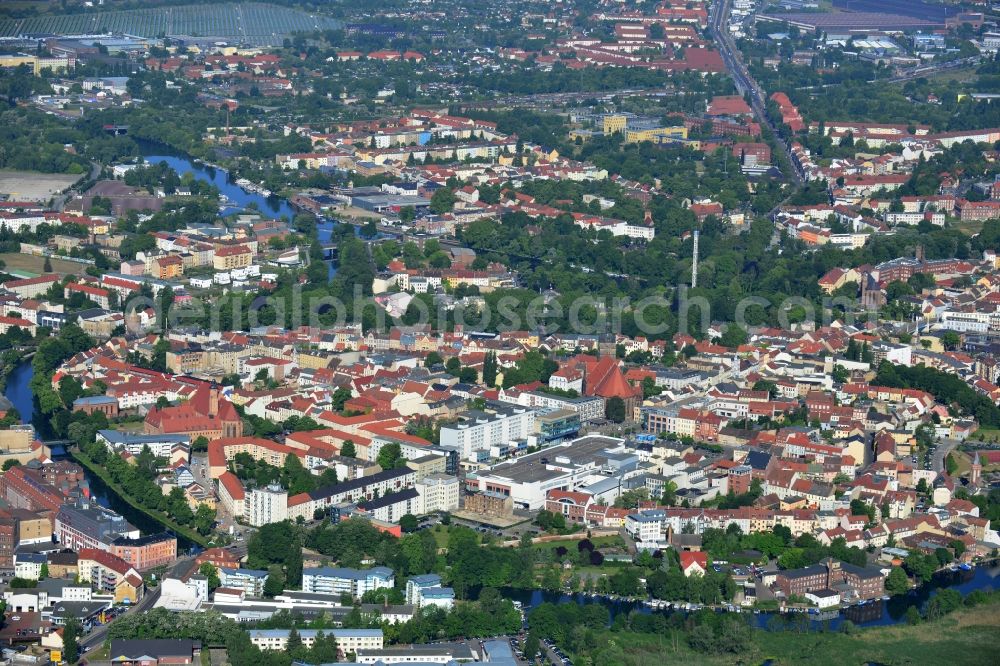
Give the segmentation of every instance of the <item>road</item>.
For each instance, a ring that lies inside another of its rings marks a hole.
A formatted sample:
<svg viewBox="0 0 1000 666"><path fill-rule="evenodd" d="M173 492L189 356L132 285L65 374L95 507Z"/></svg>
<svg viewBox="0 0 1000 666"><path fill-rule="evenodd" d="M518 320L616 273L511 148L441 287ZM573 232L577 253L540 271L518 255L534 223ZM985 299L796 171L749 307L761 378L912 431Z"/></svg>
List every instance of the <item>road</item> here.
<svg viewBox="0 0 1000 666"><path fill-rule="evenodd" d="M82 184L95 182L99 177L103 168L101 164L97 162L92 162L90 172L86 177L81 179L64 193L53 198L52 209L58 211L62 211L66 204Z"/></svg>
<svg viewBox="0 0 1000 666"><path fill-rule="evenodd" d="M106 639L109 628L117 619L96 628L80 641L80 653L84 654L100 647ZM136 613L144 613L152 609L160 595L162 589L158 586L146 594L137 604L129 608L127 612L121 617ZM183 578L194 565L194 557L185 557L178 560L170 570L169 575Z"/></svg>
<svg viewBox="0 0 1000 666"><path fill-rule="evenodd" d="M958 440L946 438L941 438L934 452L932 459L932 469L939 474L944 470L944 462L947 455L959 444Z"/></svg>
<svg viewBox="0 0 1000 666"><path fill-rule="evenodd" d="M791 175L798 185L804 183L804 177L799 166L793 158L789 144L781 138L775 125L770 120L765 111L765 93L750 75L728 30L728 19L731 7L731 0L720 0L710 8L709 27L714 40L740 94L749 95L750 105L758 121L763 125L767 125L773 132L775 141L786 155L793 171Z"/></svg>

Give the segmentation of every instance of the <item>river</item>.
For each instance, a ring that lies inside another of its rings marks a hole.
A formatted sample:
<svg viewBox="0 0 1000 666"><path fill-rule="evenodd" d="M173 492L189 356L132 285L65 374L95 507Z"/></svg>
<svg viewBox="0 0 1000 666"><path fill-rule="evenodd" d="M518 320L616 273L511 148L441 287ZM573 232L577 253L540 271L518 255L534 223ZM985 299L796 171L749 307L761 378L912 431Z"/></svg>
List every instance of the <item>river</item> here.
<svg viewBox="0 0 1000 666"><path fill-rule="evenodd" d="M28 387L33 376L33 369L30 361L24 361L16 366L7 378L5 396L17 410L21 418L21 423L29 423L32 419L34 408L33 395Z"/></svg>
<svg viewBox="0 0 1000 666"><path fill-rule="evenodd" d="M199 180L213 184L228 200L230 205L220 212L227 215L248 210L251 204L264 216L294 218L295 210L285 199L278 197L265 197L259 194L247 192L233 182L228 172L202 163L196 163L188 156L161 144L139 140L138 144L143 158L149 163L165 162L180 175L189 173ZM123 500L100 479L84 468L92 496L98 503L121 514L144 533L155 533L164 530L163 525L143 512L136 509ZM14 368L7 381L5 395L19 412L23 423L32 422L36 414L34 400L30 387L33 371L30 361L24 361ZM318 237L321 243L329 243L337 221L328 218L320 218ZM48 423L36 422L36 428L39 437L47 437ZM179 548L183 551L195 544L177 534ZM54 446L53 457L61 457L67 455L61 446ZM330 279L336 275L335 261L328 261ZM360 228L355 226L355 234Z"/></svg>
<svg viewBox="0 0 1000 666"><path fill-rule="evenodd" d="M995 561L987 566L978 566L971 571L939 572L930 583L912 590L907 594L891 598L887 601L877 600L862 606L850 606L835 616L792 613L764 612L756 614L747 611L743 611L756 627L763 629L773 629L772 617L790 621L804 617L815 620L814 626L819 627L829 621L828 627L835 630L846 620L851 620L855 625L863 627L884 626L905 622L905 613L909 607L916 606L922 610L929 599L941 589L952 588L965 595L975 590L991 591L1000 588L1000 565ZM644 613L671 613L684 611L654 610L637 601L614 600L601 597L589 597L584 594L569 594L538 590L527 590L504 588L504 596L522 602L526 611L544 602L588 604L599 603L608 608L611 619L621 613L636 611Z"/></svg>
<svg viewBox="0 0 1000 666"><path fill-rule="evenodd" d="M905 621L905 612L911 606L922 608L937 591L944 588L953 588L964 595L975 590L987 591L1000 588L1000 565L995 561L988 566L979 566L971 571L941 572L930 583L887 601L878 600L864 606L852 606L829 620L830 628L837 628L846 618L859 626L878 626L894 624ZM505 596L520 601L529 609L543 602L588 604L601 603L608 607L612 617L619 613L637 610L644 613L673 611L655 611L638 602L614 600L577 594L572 595L538 590L504 589ZM159 522L125 502L100 479L85 469L92 496L98 503L123 515L144 533L154 533L164 530ZM34 402L30 387L33 371L30 361L24 361L10 373L4 394L18 410L24 422L28 422L34 414ZM766 628L773 617L792 619L800 615L763 612L759 614L748 614L756 626ZM178 534L178 546L183 551L191 547L192 543Z"/></svg>
<svg viewBox="0 0 1000 666"><path fill-rule="evenodd" d="M994 563L989 567L979 567L969 572L945 572L937 574L931 583L884 602L879 600L865 606L848 608L830 621L830 626L836 629L845 618L860 626L890 625L904 621L907 608L914 605L921 607L940 589L950 587L964 594L977 590L998 589L1000 566ZM234 205L222 212L227 214L244 211L251 202L263 214L292 219L296 212L285 199L246 192L233 182L226 171L193 161L187 156L162 145L138 140L143 158L150 163L164 161L179 174L190 173L199 180L212 183ZM604 603L613 616L622 612L672 612L653 610L637 602L621 601L544 591L505 589L506 595L523 603L527 610L545 601L560 603ZM162 532L163 526L157 521L125 502L100 479L86 471L92 495L98 503L123 515L144 533ZM28 422L34 414L34 402L29 385L33 375L30 360L17 365L8 378L5 395L18 410L24 422ZM317 233L321 242L329 242L336 222L322 217ZM794 618L795 614L765 613L750 615L758 627L766 627L772 617ZM192 546L191 542L178 535L178 548L185 550ZM331 279L336 270L331 260Z"/></svg>
<svg viewBox="0 0 1000 666"><path fill-rule="evenodd" d="M122 515L145 535L164 531L164 526L156 520L124 501L119 495L109 488L101 478L93 474L84 466L85 476L89 485L91 497L103 506L109 508ZM13 370L8 378L5 390L5 397L18 409L23 423L31 422L35 414L34 396L31 391L30 384L33 374L33 369L30 361L23 361ZM178 547L181 553L195 545L183 536L177 535ZM53 449L53 458L60 458L68 456L62 446L56 445ZM39 423L35 425L41 437L46 424Z"/></svg>
<svg viewBox="0 0 1000 666"><path fill-rule="evenodd" d="M224 215L253 211L247 209L252 205L265 217L286 217L290 223L296 212L286 199L275 196L267 197L246 191L236 184L230 174L225 170L201 163L196 163L188 156L164 145L142 140L137 140L141 155L148 164L164 162L180 175L191 174L195 179L212 184L227 198L229 203L220 212ZM322 243L329 243L332 237L335 221L321 217L317 229L318 240ZM331 280L336 273L335 261L329 261L329 273ZM356 234L359 227L355 227Z"/></svg>

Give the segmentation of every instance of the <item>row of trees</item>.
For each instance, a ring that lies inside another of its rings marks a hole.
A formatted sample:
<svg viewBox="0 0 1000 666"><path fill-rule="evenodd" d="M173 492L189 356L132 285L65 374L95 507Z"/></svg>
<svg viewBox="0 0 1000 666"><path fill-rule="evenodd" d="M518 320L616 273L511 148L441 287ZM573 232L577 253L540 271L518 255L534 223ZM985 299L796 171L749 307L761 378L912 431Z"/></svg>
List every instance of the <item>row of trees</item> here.
<svg viewBox="0 0 1000 666"><path fill-rule="evenodd" d="M975 418L984 427L991 428L1000 427L1000 408L986 396L979 393L957 376L932 368L920 365L910 367L898 365L885 361L878 367L878 373L873 383L882 386L920 389L929 392L939 401L948 405L956 405L965 413Z"/></svg>
<svg viewBox="0 0 1000 666"><path fill-rule="evenodd" d="M179 525L191 527L203 536L211 533L216 516L216 510L205 503L199 503L193 511L183 488L175 486L165 495L156 480L162 470L170 469L166 459L156 458L146 446L136 458L136 464L132 465L95 440L83 442L81 448L83 453L98 466L104 469L112 481L122 488L128 497L144 508L163 513Z"/></svg>

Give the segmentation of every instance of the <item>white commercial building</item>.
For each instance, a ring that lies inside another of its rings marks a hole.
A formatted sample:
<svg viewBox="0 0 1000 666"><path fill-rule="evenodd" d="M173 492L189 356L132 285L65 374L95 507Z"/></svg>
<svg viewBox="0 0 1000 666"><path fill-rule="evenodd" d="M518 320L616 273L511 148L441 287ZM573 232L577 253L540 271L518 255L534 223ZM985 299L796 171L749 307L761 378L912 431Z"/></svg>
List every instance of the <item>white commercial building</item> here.
<svg viewBox="0 0 1000 666"><path fill-rule="evenodd" d="M534 430L534 411L526 408L499 406L492 412L471 411L461 414L457 423L443 426L440 432L440 447L457 450L463 459L475 459L478 452L488 451L493 447L502 447L513 441L526 439Z"/></svg>
<svg viewBox="0 0 1000 666"><path fill-rule="evenodd" d="M453 588L441 586L441 578L436 574L426 574L411 577L407 580L406 589L406 603L419 608L425 606L436 606L447 610L453 608L455 596Z"/></svg>
<svg viewBox="0 0 1000 666"><path fill-rule="evenodd" d="M115 430L99 430L96 435L96 440L114 451L124 450L135 456L139 455L144 447L148 447L155 457L171 459L171 452L177 447L188 449L190 445L190 437L186 435L173 435L167 434L149 435L128 433Z"/></svg>
<svg viewBox="0 0 1000 666"><path fill-rule="evenodd" d="M466 478L467 488L511 497L514 508L536 510L544 508L548 491L556 489L575 491L596 482L636 473L640 460L638 454L624 446L624 440L605 436L589 435L575 440L548 447L538 452L495 465L490 468L470 473Z"/></svg>
<svg viewBox="0 0 1000 666"><path fill-rule="evenodd" d="M223 567L218 569L218 573L220 580L220 586L226 588L231 588L244 591L247 596L259 597L263 595L264 586L268 577L268 572L261 570L237 569L231 569Z"/></svg>

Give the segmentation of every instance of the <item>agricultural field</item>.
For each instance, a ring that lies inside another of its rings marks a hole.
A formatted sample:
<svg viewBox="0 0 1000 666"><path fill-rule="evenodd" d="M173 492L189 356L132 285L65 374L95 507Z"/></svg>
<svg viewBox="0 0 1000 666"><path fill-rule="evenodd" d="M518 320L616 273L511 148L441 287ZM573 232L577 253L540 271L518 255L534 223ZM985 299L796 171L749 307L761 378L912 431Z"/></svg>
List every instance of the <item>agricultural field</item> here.
<svg viewBox="0 0 1000 666"><path fill-rule="evenodd" d="M117 11L99 11L70 15L41 16L0 22L0 38L29 33L51 33L65 35L120 33L149 38L168 36L216 37L221 40L238 42L261 46L278 45L293 32L338 29L342 24L334 19L293 9L261 3L229 3L214 5L196 5Z"/></svg>

